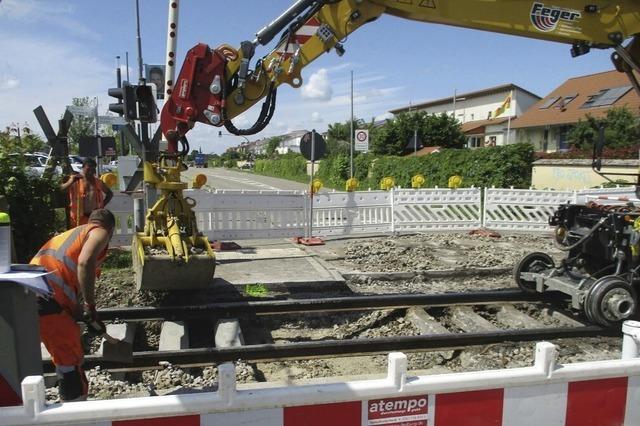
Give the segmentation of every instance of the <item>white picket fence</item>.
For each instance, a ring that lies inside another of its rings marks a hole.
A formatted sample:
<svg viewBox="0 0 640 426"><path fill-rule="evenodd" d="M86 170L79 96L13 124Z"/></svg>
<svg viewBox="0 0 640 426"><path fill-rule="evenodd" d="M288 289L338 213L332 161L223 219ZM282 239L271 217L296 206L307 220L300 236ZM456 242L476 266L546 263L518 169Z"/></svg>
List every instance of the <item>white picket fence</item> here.
<svg viewBox="0 0 640 426"><path fill-rule="evenodd" d="M584 203L591 199L604 203L625 203L624 198L636 198L633 187L622 187L569 191L506 189L502 188L428 189L394 189L389 191L325 192L313 195L313 236L334 236L443 231L465 231L482 227L499 231L530 232L549 232L548 219L559 205L569 203ZM308 194L298 191L258 191L218 190L211 192L203 190L188 190L183 194L196 202L195 210L199 228L210 240L251 239L304 236L309 219L310 200ZM129 195L116 194L108 206L116 215L118 224L112 244L125 246L130 244L133 231L133 201ZM595 197L610 197L605 199Z"/></svg>

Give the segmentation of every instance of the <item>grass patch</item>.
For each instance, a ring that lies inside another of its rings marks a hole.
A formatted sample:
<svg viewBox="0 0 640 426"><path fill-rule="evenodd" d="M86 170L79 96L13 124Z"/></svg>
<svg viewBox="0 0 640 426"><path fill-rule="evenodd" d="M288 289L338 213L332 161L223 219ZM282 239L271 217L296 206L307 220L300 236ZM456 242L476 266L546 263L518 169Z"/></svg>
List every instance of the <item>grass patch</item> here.
<svg viewBox="0 0 640 426"><path fill-rule="evenodd" d="M132 259L131 252L126 250L116 249L109 250L106 258L102 266L103 269L128 269L132 267Z"/></svg>
<svg viewBox="0 0 640 426"><path fill-rule="evenodd" d="M256 283L258 284L250 284L245 287L245 295L252 297L266 297L269 295L269 291L267 287L263 284Z"/></svg>

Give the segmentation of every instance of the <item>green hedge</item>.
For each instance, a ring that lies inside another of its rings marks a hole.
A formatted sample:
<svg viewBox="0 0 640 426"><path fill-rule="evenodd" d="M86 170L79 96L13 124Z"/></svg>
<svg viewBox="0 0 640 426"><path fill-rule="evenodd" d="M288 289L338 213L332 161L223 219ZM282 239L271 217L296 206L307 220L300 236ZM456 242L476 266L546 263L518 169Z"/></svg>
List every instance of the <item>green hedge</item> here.
<svg viewBox="0 0 640 426"><path fill-rule="evenodd" d="M58 192L57 185L52 179L45 179L29 174L19 157L8 158L0 154L0 195L5 196L10 208L10 214L17 259L18 263L27 263L39 248L64 224L56 219L55 204Z"/></svg>
<svg viewBox="0 0 640 426"><path fill-rule="evenodd" d="M255 162L254 173L269 176L293 180L306 183L310 180L306 173L306 169L307 161L301 155L295 154L287 154L276 159L258 160Z"/></svg>
<svg viewBox="0 0 640 426"><path fill-rule="evenodd" d="M438 153L419 157L398 157L388 156L376 158L369 154L357 156L354 160L354 175L361 182L360 189L378 189L380 180L388 175L394 178L397 186L410 189L412 175L423 174L426 178L428 187L447 187L449 178L454 175L463 176L463 187L504 187L529 188L531 181L531 166L534 158L532 144L515 144L512 145L480 149L445 149ZM323 159L318 174L325 186L343 191L349 174L348 157L338 156L333 158Z"/></svg>

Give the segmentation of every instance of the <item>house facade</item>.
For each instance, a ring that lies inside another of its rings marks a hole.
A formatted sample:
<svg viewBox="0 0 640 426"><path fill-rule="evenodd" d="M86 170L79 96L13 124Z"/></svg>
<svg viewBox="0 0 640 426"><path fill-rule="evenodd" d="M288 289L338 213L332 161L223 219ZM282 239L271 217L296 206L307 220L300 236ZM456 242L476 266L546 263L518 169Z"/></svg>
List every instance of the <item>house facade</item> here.
<svg viewBox="0 0 640 426"><path fill-rule="evenodd" d="M289 152L300 153L300 142L304 134L308 133L308 130L298 130L280 136L282 140L276 150L279 154L285 154Z"/></svg>
<svg viewBox="0 0 640 426"><path fill-rule="evenodd" d="M626 107L633 113L639 116L640 99L633 89L629 80L625 74L614 70L569 79L538 102L522 115L511 122L511 128L516 129L516 141L533 144L536 151L547 152L569 149L568 134L572 127L581 120L586 119L587 115L597 118L604 117L609 109L616 107Z"/></svg>
<svg viewBox="0 0 640 426"><path fill-rule="evenodd" d="M503 85L467 93L454 93L454 96L394 109L389 112L395 115L408 112L421 111L431 114L446 114L456 118L462 125L462 130L467 138L467 146L471 148L489 146L504 145L508 143L515 143L515 132L511 131L510 125L515 119L540 100L540 97L514 84Z"/></svg>

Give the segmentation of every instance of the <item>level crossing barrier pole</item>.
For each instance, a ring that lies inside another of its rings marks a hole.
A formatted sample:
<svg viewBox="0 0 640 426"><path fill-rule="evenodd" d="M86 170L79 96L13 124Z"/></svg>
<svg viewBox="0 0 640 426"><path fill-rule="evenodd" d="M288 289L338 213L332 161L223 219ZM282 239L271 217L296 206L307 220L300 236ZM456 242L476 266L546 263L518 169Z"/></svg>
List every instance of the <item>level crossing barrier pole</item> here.
<svg viewBox="0 0 640 426"><path fill-rule="evenodd" d="M310 199L309 219L308 232L308 238L312 238L313 232L313 200L314 196L313 183L314 176L315 154L315 132L313 130L311 140L311 173L309 189Z"/></svg>

